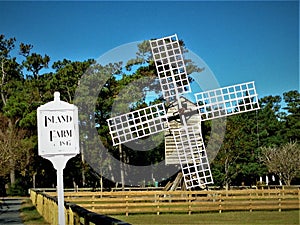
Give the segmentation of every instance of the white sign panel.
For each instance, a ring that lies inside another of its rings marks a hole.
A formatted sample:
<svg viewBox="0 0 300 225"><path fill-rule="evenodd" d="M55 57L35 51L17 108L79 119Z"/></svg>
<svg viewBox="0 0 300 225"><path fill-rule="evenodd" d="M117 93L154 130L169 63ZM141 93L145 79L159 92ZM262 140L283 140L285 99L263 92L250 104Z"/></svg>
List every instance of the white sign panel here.
<svg viewBox="0 0 300 225"><path fill-rule="evenodd" d="M55 100L44 105L38 108L37 112L38 126L38 143L39 155L43 156L48 155L54 155L79 154L79 143L78 120L78 110L76 106L59 100L59 93L56 91Z"/></svg>

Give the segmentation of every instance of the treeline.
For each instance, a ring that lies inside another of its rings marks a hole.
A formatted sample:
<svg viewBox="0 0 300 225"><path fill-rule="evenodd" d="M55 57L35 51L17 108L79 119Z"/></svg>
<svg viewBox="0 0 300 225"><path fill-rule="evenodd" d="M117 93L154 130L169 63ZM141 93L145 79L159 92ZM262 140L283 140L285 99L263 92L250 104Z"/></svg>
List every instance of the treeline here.
<svg viewBox="0 0 300 225"><path fill-rule="evenodd" d="M250 112L228 117L226 123L226 133L221 148L212 164L212 168L216 183L220 185L249 185L266 184L267 180L266 176L269 176L269 184L284 184L289 185L293 182L299 184L300 166L299 160L300 154L299 144L297 142L300 137L300 93L295 90L283 93L283 96L268 96L260 98L259 102L261 109L257 111ZM263 182L260 182L260 177L263 177Z"/></svg>
<svg viewBox="0 0 300 225"><path fill-rule="evenodd" d="M65 187L82 186L95 187L101 185L108 186L114 184L101 175L121 170L118 168L111 168L111 164L95 148L99 140L93 134L94 127L103 145L114 158L128 164L137 165L153 165L162 161L164 157L164 144L162 143L149 151L135 151L125 146L121 149L113 147L110 137L106 120L110 117L113 109L117 111L140 108L146 105L147 90L141 87L147 86L150 90L159 91L155 69L151 56L148 42L144 42L138 45L139 49L135 58L126 62L113 62L107 65L99 65L93 58L82 62L64 59L54 62L50 66L50 56L33 52L33 48L31 44L18 43L15 38L8 38L0 34L0 92L1 96L0 105L0 169L1 191L5 188L8 194L24 194L29 187L55 187L56 183L55 171L50 162L38 156L37 151L37 130L36 111L39 106L53 100L53 93L58 90L61 95L61 100L77 104L82 113L80 115L80 129L85 130L81 135L81 150L89 149L89 155L81 154L69 161L64 171ZM255 184L260 176L270 173L281 174L270 169L264 158L266 149L260 147L278 148L288 143L293 143L299 140L300 130L300 95L298 91L292 90L280 96L270 96L264 97L259 100L261 108L258 112L251 112L229 117L226 122L226 132L219 151L211 165L216 185ZM211 138L219 139L211 134L211 122L207 122L202 126L206 143ZM202 71L192 61L186 60L187 68L190 74L194 71ZM292 182L297 182L299 167L292 178ZM300 148L296 143L296 155ZM139 65L138 69L131 69L135 65ZM159 98L152 103L163 101ZM150 82L142 78L152 78ZM128 85L134 82L141 82L134 85ZM137 100L133 105L132 99ZM186 50L182 41L182 48ZM118 95L118 102L114 101Z"/></svg>

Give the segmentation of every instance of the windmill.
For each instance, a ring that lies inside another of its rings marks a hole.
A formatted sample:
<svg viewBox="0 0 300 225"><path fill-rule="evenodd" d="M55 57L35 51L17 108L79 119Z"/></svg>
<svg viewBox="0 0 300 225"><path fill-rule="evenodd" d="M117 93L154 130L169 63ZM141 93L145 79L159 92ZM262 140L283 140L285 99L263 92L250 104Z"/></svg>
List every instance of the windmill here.
<svg viewBox="0 0 300 225"><path fill-rule="evenodd" d="M194 94L196 101L195 109L188 108L182 102L181 95L191 92L191 88L179 42L176 34L171 36L161 38L150 41L150 45L164 99L169 103L175 102L177 106L177 113L173 116L168 116L165 107L163 103L157 104L107 119L112 140L114 146L148 136L163 131L169 130L173 138L184 180L185 185L187 189L201 187L208 184L212 184L213 180L208 159L201 132L201 122L204 121L236 114L259 109L259 105L254 82L249 82L202 92ZM198 113L200 119L197 124L187 124L187 118L192 115ZM170 128L169 120L179 119L181 125L177 128Z"/></svg>

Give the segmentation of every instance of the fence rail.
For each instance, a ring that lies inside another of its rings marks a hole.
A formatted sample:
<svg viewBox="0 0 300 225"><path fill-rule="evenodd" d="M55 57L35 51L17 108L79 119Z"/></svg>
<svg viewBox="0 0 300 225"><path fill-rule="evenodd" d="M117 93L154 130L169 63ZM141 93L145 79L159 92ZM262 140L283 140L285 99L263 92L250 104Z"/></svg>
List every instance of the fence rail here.
<svg viewBox="0 0 300 225"><path fill-rule="evenodd" d="M194 213L208 211L213 211L217 212L243 210L251 211L256 210L280 210L300 209L300 188L294 189L271 189L259 190L255 189L219 191L221 190L207 191L129 191L107 192L65 192L65 201L76 204L93 212L107 215L122 214L127 215L137 213L155 213L158 215L161 213L174 213L174 212L191 214ZM47 194L54 196L57 194L52 192Z"/></svg>

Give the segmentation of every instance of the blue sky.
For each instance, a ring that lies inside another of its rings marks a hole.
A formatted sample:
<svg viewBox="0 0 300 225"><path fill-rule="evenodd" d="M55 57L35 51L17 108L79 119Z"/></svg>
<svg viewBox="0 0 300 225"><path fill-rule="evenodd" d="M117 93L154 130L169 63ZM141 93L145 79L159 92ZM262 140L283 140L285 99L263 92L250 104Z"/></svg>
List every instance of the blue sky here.
<svg viewBox="0 0 300 225"><path fill-rule="evenodd" d="M0 1L0 32L7 37L16 37L19 42L29 43L34 46L33 51L42 54L48 54L51 58L51 64L55 61L64 59L77 60L96 59L111 49L127 43L154 38L158 38L176 33L180 39L185 41L186 47L202 58L213 72L220 85L225 86L255 80L259 97L270 95L280 95L284 92L291 90L299 89L299 1L218 1L210 2L206 1L176 2L169 1L119 2L54 2L50 1L36 2L28 2Z"/></svg>

